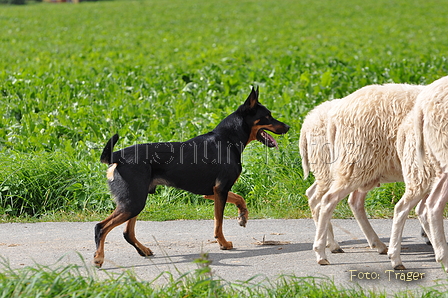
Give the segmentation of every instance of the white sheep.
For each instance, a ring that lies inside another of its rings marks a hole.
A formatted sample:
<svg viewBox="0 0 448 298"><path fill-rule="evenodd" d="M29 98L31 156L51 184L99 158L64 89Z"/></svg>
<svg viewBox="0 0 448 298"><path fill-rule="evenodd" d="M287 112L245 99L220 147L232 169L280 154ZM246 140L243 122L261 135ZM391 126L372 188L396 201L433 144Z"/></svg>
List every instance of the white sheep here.
<svg viewBox="0 0 448 298"><path fill-rule="evenodd" d="M308 177L310 171L314 173L315 181L311 187L307 189L306 193L314 221L317 227L321 199L324 194L329 190L331 182L330 171L330 150L329 150L326 131L328 119L328 112L332 107L338 103L339 99L327 101L319 105L309 112L303 122L300 133L299 146L304 174L304 180ZM387 253L387 247L379 238L368 221L364 206L366 192L356 191L350 194L348 201L349 205L368 241L371 248L376 248L381 255ZM340 253L344 252L335 240L331 224L327 232L327 247L334 253Z"/></svg>
<svg viewBox="0 0 448 298"><path fill-rule="evenodd" d="M429 227L427 216L427 211L425 208L425 201L431 190L433 184L441 173L441 169L436 163L431 154L426 154L426 158L421 168L417 159L416 136L414 131L415 113L415 107L406 117L398 129L397 138L397 152L401 162L403 175L406 186L405 192L394 208L394 215L388 255L391 260L392 267L396 270L404 270L406 269L402 263L400 256L402 234L405 222L411 210L418 204L416 211L422 226L428 235Z"/></svg>
<svg viewBox="0 0 448 298"><path fill-rule="evenodd" d="M426 155L433 156L436 165L441 168L441 173L434 185L426 201L426 206L428 217L430 234L428 235L434 249L436 261L441 263L447 273L448 271L448 248L444 231L443 222L443 212L448 200L448 75L435 81L426 87L418 96L415 107L415 123L414 123L416 142L417 156L421 169L425 159L425 152L430 153Z"/></svg>
<svg viewBox="0 0 448 298"><path fill-rule="evenodd" d="M387 84L366 86L343 98L328 112L327 139L330 144L330 174L332 179L329 189L321 199L320 209L316 234L313 247L319 264L324 265L329 264L325 251L325 245L331 217L338 202L354 191L366 192L382 183L403 181L401 165L396 148L396 140L398 128L413 106L416 98L423 87L404 84Z"/></svg>

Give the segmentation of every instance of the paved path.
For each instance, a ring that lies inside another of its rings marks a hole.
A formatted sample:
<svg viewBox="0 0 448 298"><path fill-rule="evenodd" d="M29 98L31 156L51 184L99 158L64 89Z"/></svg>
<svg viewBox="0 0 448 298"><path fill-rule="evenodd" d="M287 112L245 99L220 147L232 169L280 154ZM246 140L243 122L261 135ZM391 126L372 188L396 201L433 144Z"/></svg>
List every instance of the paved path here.
<svg viewBox="0 0 448 298"><path fill-rule="evenodd" d="M207 252L212 263L211 267L215 275L228 281L245 280L257 275L256 281L262 281L264 277L274 278L282 274L292 274L296 276L328 276L338 284L351 285L358 283L363 287L391 292L408 288L413 289L423 286L431 286L441 282L448 285L448 278L439 264L435 262L432 247L425 244L419 235L420 231L418 220L408 220L405 226L402 259L409 272L417 272L418 277L423 273L424 279L408 281L400 280L406 277L398 271L386 271L392 269L386 255L380 255L369 247L354 219L333 220L335 236L346 253L340 254L327 254L332 265L326 266L317 265L312 247L315 229L313 221L309 219L289 220L263 219L265 220L249 220L246 228L239 227L236 220L224 220L224 233L227 239L233 242L235 249L222 252L213 240L213 220L195 221L138 222L136 228L137 238L152 249L155 255L149 258L140 257L133 248L123 239L121 227L115 229L108 235L105 250L106 260L101 270L94 270L99 276L131 269L141 280L152 280L165 271L172 272L176 278L180 274L196 269L197 265L191 262L198 258L201 252ZM68 264L90 264L95 248L93 233L95 222L83 222L81 223L26 223L0 224L0 256L8 259L11 267L16 268L31 266L36 263L55 266L64 266ZM379 219L371 221L381 240L388 244L392 221ZM277 241L282 245L257 245L263 238L267 241ZM166 275L159 278L156 282L165 282Z"/></svg>

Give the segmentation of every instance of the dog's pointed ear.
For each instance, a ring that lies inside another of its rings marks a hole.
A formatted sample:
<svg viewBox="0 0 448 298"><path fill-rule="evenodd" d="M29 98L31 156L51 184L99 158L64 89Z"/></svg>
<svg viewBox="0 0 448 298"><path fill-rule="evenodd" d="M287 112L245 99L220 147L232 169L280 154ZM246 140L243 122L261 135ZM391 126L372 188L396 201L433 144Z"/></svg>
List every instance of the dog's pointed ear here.
<svg viewBox="0 0 448 298"><path fill-rule="evenodd" d="M259 92L258 85L256 91L254 87L253 86L250 94L244 104L247 107L251 109L255 107L258 103L258 96Z"/></svg>

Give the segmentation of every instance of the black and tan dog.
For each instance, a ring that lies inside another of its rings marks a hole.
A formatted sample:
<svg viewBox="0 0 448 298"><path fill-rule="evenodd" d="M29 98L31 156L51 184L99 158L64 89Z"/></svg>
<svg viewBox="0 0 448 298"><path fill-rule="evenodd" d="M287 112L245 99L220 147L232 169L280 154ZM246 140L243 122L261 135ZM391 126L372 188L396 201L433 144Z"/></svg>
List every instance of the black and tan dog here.
<svg viewBox="0 0 448 298"><path fill-rule="evenodd" d="M226 202L236 204L239 210L239 224L245 226L248 214L244 198L229 191L238 178L242 170L241 157L243 149L253 140L257 140L269 147L274 147L278 144L266 131L270 131L276 134L283 134L288 131L289 126L273 118L270 111L258 102L258 90L253 89L244 104L218 124L214 130L184 142L151 143L134 145L112 153L115 144L118 140L118 135L114 135L107 143L101 156L101 162L110 164L107 174L110 190L116 201L117 206L114 212L107 218L96 225L95 230L96 251L93 262L100 267L104 261L104 244L106 236L113 228L127 221L124 233L125 239L134 246L141 256L152 256L152 251L143 245L136 239L134 229L137 216L144 209L148 193L154 193L157 185L167 185L205 196L205 198L214 200L214 214L215 220L214 235L221 249L232 249L233 245L225 239L222 230L223 214Z"/></svg>

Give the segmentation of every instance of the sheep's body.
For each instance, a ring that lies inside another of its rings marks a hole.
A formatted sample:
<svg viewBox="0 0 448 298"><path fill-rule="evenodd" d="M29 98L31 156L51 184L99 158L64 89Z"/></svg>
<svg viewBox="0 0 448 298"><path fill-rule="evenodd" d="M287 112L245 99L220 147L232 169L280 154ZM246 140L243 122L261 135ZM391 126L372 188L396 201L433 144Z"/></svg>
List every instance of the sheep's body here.
<svg viewBox="0 0 448 298"><path fill-rule="evenodd" d="M427 160L425 157L425 148L429 156L433 156L434 162L441 170L441 174L435 183L426 201L426 206L428 217L430 234L428 235L430 239L434 249L436 261L441 262L448 273L448 248L444 231L443 222L443 211L448 200L448 75L434 82L426 87L420 94L417 99L415 107L415 120L414 124L416 141L416 148L421 170Z"/></svg>
<svg viewBox="0 0 448 298"><path fill-rule="evenodd" d="M327 135L328 112L333 106L338 104L339 99L335 99L321 104L308 113L302 125L300 134L299 147L302 160L302 166L304 173L304 179L306 179L310 171L314 174L315 180L314 184L306 191L310 208L312 212L313 218L317 227L321 198L329 189L331 184L330 167L330 153ZM376 247L379 253L386 253L387 249L386 244L382 243L368 221L364 206L366 192L361 192L355 191L350 196L348 201L351 209L372 248ZM331 223L327 232L327 245L332 253L338 253L343 252L338 243L334 240L334 236Z"/></svg>
<svg viewBox="0 0 448 298"><path fill-rule="evenodd" d="M441 173L440 169L430 154L426 154L426 158L421 168L417 159L416 136L414 131L415 113L413 109L406 117L398 129L396 146L398 155L402 165L402 169L406 190L402 197L396 205L394 209L394 214L393 223L389 247L389 255L392 265L395 270L405 270L400 257L402 235L404 224L412 208L419 204L416 212L427 235L429 231L429 226L427 218L427 211L424 207L426 198L429 194L432 186Z"/></svg>
<svg viewBox="0 0 448 298"><path fill-rule="evenodd" d="M396 139L398 128L415 103L415 99L423 87L403 84L389 84L385 85L373 85L362 88L342 99L333 107L329 113L327 131L327 138L330 143L331 153L331 163L330 172L332 180L328 191L322 197L315 240L313 247L319 264L329 264L325 252L325 246L329 221L338 202L352 192L357 191L366 192L382 183L403 181L401 165L396 148Z"/></svg>

